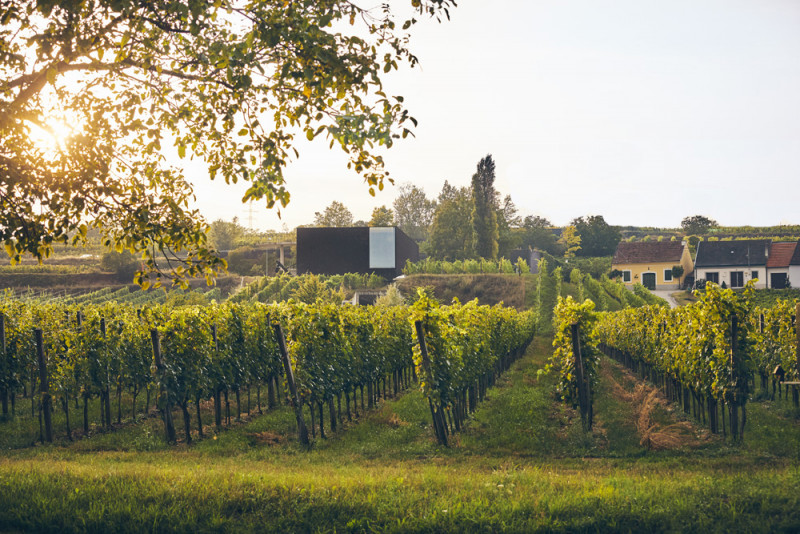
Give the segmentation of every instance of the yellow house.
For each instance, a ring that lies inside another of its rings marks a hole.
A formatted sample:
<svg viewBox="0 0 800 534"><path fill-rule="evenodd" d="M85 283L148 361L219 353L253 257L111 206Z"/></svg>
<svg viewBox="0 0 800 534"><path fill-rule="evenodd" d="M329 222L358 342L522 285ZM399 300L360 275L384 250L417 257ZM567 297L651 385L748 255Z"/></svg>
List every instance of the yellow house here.
<svg viewBox="0 0 800 534"><path fill-rule="evenodd" d="M622 272L622 280L626 285L631 286L636 283L640 283L649 289L678 289L682 284L686 276L692 273L694 266L686 243L677 241L663 241L659 242L619 242L612 263L612 270L618 270ZM672 271L673 266L683 266L683 274L677 278L673 276Z"/></svg>

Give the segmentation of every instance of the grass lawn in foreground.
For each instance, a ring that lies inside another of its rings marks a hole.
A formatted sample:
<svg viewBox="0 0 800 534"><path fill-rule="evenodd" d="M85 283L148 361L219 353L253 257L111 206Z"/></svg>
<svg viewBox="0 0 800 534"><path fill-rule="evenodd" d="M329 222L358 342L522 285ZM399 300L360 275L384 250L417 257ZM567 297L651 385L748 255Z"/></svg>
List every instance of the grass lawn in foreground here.
<svg viewBox="0 0 800 534"><path fill-rule="evenodd" d="M596 431L586 436L574 411L554 400L552 377L537 375L551 351L550 339L538 338L480 405L466 432L456 436L450 449L441 448L433 441L427 403L416 390L385 402L306 451L295 444L293 415L287 407L277 408L189 446L165 446L157 417L70 443L7 449L0 454L0 531L223 532L250 531L349 532L378 531L415 532L579 532L583 531L678 532L799 531L800 527L798 451L800 428L790 403L765 400L749 403L749 424L743 445L733 446L695 426L692 432L703 439L686 439L663 451L644 447L631 398L635 385L614 363L605 360L595 399ZM650 421L664 429L682 420L669 406L654 407ZM7 447L18 423L4 422L0 426Z"/></svg>

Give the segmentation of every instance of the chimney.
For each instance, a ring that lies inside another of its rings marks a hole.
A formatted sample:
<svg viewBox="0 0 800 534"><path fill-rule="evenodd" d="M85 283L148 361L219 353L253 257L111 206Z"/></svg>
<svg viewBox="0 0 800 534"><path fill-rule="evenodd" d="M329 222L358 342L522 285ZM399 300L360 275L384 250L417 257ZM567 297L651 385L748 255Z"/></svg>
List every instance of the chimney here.
<svg viewBox="0 0 800 534"><path fill-rule="evenodd" d="M765 257L768 258L769 256L770 246L770 242L766 242L768 243L765 243Z"/></svg>

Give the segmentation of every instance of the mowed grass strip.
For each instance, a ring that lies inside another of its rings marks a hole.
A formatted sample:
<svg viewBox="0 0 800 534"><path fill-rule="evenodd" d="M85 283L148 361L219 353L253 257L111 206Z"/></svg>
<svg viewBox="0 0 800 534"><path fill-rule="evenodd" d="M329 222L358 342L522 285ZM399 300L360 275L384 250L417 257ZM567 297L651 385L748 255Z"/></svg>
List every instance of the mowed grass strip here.
<svg viewBox="0 0 800 534"><path fill-rule="evenodd" d="M260 531L328 532L392 531L461 532L487 531L586 531L609 530L664 532L669 531L792 531L800 527L797 489L800 476L796 467L778 470L752 468L719 472L703 469L644 469L629 465L509 465L500 469L470 468L469 464L441 465L402 461L395 465L337 466L303 469L243 461L206 465L185 460L175 463L141 464L105 458L94 463L21 461L1 464L0 489L4 505L0 510L0 529L48 532L113 531L203 532Z"/></svg>

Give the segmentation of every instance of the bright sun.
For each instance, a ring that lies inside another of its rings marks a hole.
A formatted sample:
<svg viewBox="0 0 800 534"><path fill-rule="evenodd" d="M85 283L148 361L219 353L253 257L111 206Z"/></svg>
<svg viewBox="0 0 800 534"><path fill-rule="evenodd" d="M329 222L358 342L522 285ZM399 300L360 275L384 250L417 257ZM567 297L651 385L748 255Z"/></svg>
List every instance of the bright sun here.
<svg viewBox="0 0 800 534"><path fill-rule="evenodd" d="M38 124L28 121L28 137L33 143L35 147L44 153L44 155L54 157L64 149L67 139L76 133L76 128L64 120L58 119L56 120L51 120L44 124Z"/></svg>

